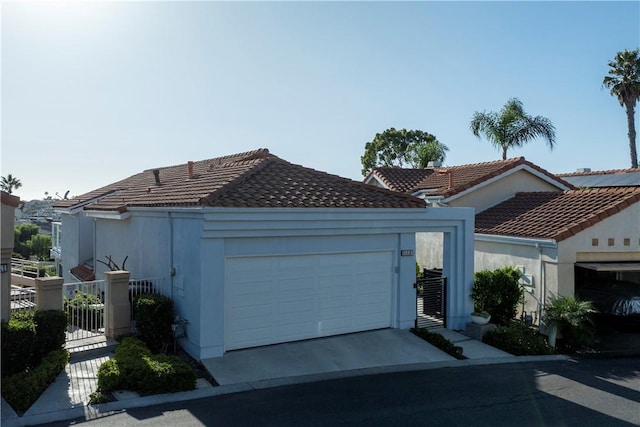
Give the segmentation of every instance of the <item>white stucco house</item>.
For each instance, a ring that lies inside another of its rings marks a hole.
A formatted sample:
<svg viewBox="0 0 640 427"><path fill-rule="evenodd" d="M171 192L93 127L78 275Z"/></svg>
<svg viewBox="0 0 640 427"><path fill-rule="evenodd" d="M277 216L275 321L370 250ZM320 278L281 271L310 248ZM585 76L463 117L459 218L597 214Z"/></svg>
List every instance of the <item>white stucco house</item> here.
<svg viewBox="0 0 640 427"><path fill-rule="evenodd" d="M411 169L383 168L371 172L365 181L386 188L424 198L429 206L468 206L476 210L474 271L514 266L520 268L524 276L522 282L526 290L526 304L522 309L533 316L534 323L539 323L543 307L550 295L575 295L584 280L594 280L603 276L640 285L640 207L637 200L640 192L639 170L595 171L585 170L556 176L521 157L507 160L443 168ZM437 267L442 257L438 250L438 235L433 233L418 233L417 259L420 266ZM615 293L615 286L610 286L611 290L600 287L598 291ZM576 186L593 188L577 189Z"/></svg>
<svg viewBox="0 0 640 427"><path fill-rule="evenodd" d="M447 327L462 330L472 308L469 294L473 279L473 209L426 209L422 199L378 188L286 162L263 149L243 153L145 171L70 200L61 200L54 205L62 218L62 263L66 280L70 278L70 270L83 266L99 279L106 268L95 261L110 256L120 264L127 256L126 269L136 278L166 276L177 313L189 322L181 345L196 359L219 357L229 350L381 328L411 328L416 317L415 268L416 231L442 232L444 239L444 270L448 278Z"/></svg>

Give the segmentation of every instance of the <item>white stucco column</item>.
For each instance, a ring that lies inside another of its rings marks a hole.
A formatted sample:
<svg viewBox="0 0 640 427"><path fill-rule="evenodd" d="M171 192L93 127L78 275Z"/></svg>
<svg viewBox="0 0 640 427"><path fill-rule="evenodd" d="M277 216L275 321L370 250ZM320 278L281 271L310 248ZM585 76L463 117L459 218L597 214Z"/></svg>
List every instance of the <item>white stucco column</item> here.
<svg viewBox="0 0 640 427"><path fill-rule="evenodd" d="M416 258L415 254L416 248L416 238L415 233L401 233L399 237L398 259L399 267L395 275L397 280L396 287L397 302L396 306L398 311L396 315L397 322L392 327L403 329L409 329L415 326L416 312L416 291L413 286L416 280L415 273L415 268Z"/></svg>

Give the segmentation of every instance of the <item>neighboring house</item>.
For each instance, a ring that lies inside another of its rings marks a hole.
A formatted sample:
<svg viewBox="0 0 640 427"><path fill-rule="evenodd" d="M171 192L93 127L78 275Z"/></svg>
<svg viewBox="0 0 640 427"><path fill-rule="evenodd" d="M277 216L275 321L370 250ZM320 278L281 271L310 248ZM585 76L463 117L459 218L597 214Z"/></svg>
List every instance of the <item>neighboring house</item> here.
<svg viewBox="0 0 640 427"><path fill-rule="evenodd" d="M443 268L448 278L447 327L462 330L472 308L469 294L473 279L473 211L469 209L425 209L423 200L288 163L263 149L254 151L145 171L70 200L57 201L55 207L62 215L62 261L66 280L70 270L82 266L101 279L105 266L95 262L109 256L120 265L127 256L126 269L136 278L166 276L178 315L188 320L187 337L181 340L182 346L196 359L220 356L228 350L380 328L411 328L416 317L415 268L416 231L442 232L447 243Z"/></svg>
<svg viewBox="0 0 640 427"><path fill-rule="evenodd" d="M593 171L589 168L582 168L573 173L558 174L558 176L577 187L584 188L613 187L640 186L640 169L636 168L601 171Z"/></svg>
<svg viewBox="0 0 640 427"><path fill-rule="evenodd" d="M457 166L445 167L436 166L423 169L377 168L371 171L363 181L366 183L423 198L428 206L471 207L478 213L512 197L518 192L529 191L553 191L573 189L572 185L527 160L523 157ZM418 233L417 261L420 266L426 268L440 268L444 258L442 254L443 243L441 234L427 233Z"/></svg>
<svg viewBox="0 0 640 427"><path fill-rule="evenodd" d="M0 234L1 245L0 256L0 274L1 286L0 303L1 307L0 312L0 318L4 320L8 320L10 315L11 299L11 258L14 246L14 226L15 210L20 206L20 198L4 191L0 191L0 219L1 223Z"/></svg>
<svg viewBox="0 0 640 427"><path fill-rule="evenodd" d="M534 321L539 320L541 308L550 295L573 295L588 277L596 277L589 272L609 272L615 274L615 279L637 283L640 290L640 187L609 187L559 192L537 192L519 193L510 199L476 215L475 233L475 270L499 268L507 265L520 266L524 273L528 297L525 311L534 313Z"/></svg>
<svg viewBox="0 0 640 427"><path fill-rule="evenodd" d="M423 197L429 206L465 206L475 208L475 271L517 265L523 272L523 283L527 292L526 304L522 309L532 314L535 322L539 321L543 305L551 294L574 295L576 288L587 278L606 271L617 279L640 284L640 213L637 200L640 192L640 171L635 169L600 172L583 171L556 176L522 158L444 168L439 167L420 170L391 168L375 169L364 181L397 191ZM419 233L417 239L417 260L422 267L437 268L442 256L439 252L443 246L435 233ZM604 188L579 191L576 187L600 187Z"/></svg>

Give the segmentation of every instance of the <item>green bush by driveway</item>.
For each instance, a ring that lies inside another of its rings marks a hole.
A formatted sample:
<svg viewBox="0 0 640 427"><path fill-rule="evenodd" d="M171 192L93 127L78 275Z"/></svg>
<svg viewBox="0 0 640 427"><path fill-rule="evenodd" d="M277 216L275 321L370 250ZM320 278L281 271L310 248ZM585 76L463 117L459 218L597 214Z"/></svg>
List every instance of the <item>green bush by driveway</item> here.
<svg viewBox="0 0 640 427"><path fill-rule="evenodd" d="M114 357L101 365L98 372L98 389L102 392L109 392L114 390L123 389L135 391L147 394L155 394L191 390L195 388L196 378L195 374L189 365L177 357L163 354L153 355L143 342L133 337L126 337L116 349Z"/></svg>

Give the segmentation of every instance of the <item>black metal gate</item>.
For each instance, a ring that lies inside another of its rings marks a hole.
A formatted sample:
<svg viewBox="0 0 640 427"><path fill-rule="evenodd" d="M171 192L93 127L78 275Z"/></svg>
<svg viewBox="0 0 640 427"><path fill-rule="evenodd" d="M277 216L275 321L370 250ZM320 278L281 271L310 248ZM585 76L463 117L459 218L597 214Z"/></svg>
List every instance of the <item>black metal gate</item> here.
<svg viewBox="0 0 640 427"><path fill-rule="evenodd" d="M417 298L416 305L416 313L415 328L427 328L446 327L446 279L439 270L428 270L424 269L422 278L417 279L415 285Z"/></svg>

